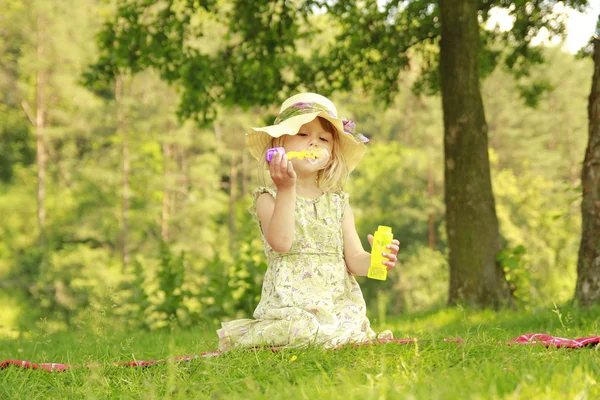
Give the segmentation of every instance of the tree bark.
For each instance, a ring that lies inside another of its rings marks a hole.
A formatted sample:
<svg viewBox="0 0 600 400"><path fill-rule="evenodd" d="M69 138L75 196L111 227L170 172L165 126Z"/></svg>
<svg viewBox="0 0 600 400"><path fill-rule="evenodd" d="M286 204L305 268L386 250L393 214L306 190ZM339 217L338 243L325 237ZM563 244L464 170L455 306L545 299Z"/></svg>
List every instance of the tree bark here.
<svg viewBox="0 0 600 400"><path fill-rule="evenodd" d="M184 203L188 199L191 186L191 179L190 172L189 163L187 159L186 148L179 144L176 148L178 165L180 177L178 180L180 187L174 192L177 194L174 199L176 208L179 209L179 205Z"/></svg>
<svg viewBox="0 0 600 400"><path fill-rule="evenodd" d="M242 151L242 168L241 172L242 190L241 197L244 197L248 192L249 194L249 175L245 172L249 170L249 168L248 151Z"/></svg>
<svg viewBox="0 0 600 400"><path fill-rule="evenodd" d="M433 184L433 173L431 164L431 160L428 160L427 181L428 197L430 208L428 218L428 244L430 249L435 250L435 222L432 204L433 200L434 193Z"/></svg>
<svg viewBox="0 0 600 400"><path fill-rule="evenodd" d="M441 21L440 66L442 101L444 121L445 181L445 199L450 271L449 304L464 302L475 305L497 307L510 301L511 295L502 269L496 261L496 257L501 248L497 217L491 183L488 149L487 127L480 88L478 59L480 43L477 0L440 0Z"/></svg>
<svg viewBox="0 0 600 400"><path fill-rule="evenodd" d="M44 32L44 23L42 15L38 15L37 20L37 46L36 53L37 61L36 84L36 116L35 120L37 176L38 180L37 185L37 211L39 234L39 241L43 244L45 240L45 221L46 217L45 206L45 196L46 170L47 156L45 146L46 108L46 87L48 79L47 72L45 66Z"/></svg>
<svg viewBox="0 0 600 400"><path fill-rule="evenodd" d="M128 222L129 200L129 183L130 161L127 130L124 125L122 97L124 89L123 77L117 73L115 80L116 123L117 134L122 136L122 197L122 254L122 271L124 274L129 262L128 239Z"/></svg>
<svg viewBox="0 0 600 400"><path fill-rule="evenodd" d="M583 192L581 208L582 214L582 233L578 259L578 265L577 270L578 274L575 295L575 300L586 307L595 304L600 304L600 38L596 37L594 41L594 51L593 56L594 64L594 70L591 90L588 103L588 142L581 174L582 188Z"/></svg>
<svg viewBox="0 0 600 400"><path fill-rule="evenodd" d="M161 238L166 243L169 239L169 223L172 206L172 191L170 182L172 178L171 173L170 164L173 158L173 145L172 140L174 133L174 129L170 126L169 133L169 141L162 144L163 156L163 180L164 178L163 187L162 214L161 221Z"/></svg>
<svg viewBox="0 0 600 400"><path fill-rule="evenodd" d="M235 254L235 244L236 224L235 205L237 200L238 170L238 163L236 153L232 152L230 169L229 192L229 222L230 250L230 254Z"/></svg>

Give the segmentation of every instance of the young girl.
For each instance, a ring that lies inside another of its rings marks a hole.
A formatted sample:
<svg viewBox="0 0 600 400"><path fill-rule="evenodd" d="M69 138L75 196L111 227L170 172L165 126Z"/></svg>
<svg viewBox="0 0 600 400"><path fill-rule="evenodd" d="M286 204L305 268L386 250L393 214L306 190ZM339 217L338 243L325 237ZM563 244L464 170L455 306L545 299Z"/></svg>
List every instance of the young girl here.
<svg viewBox="0 0 600 400"><path fill-rule="evenodd" d="M268 168L275 187L260 187L254 193L254 203L250 211L259 224L268 265L263 284L261 299L254 313L254 319L242 319L222 323L222 329L218 330L220 350L261 347L299 347L315 344L331 347L377 338L366 316L366 307L360 288L353 275L366 276L370 263L370 254L364 250L355 228L353 212L348 202L348 195L342 191L342 184L364 155L368 138L356 133L354 122L338 118L335 106L325 97L312 93L301 93L290 98L283 103L274 125L254 129L247 136L247 144L252 155ZM322 157L289 160L285 154L276 153L270 162L265 161L267 149L281 146L287 152L318 149ZM390 271L395 265L400 243L395 239L384 255L388 259L384 263ZM391 338L391 331L383 331L378 337ZM373 237L369 234L368 239L371 244Z"/></svg>

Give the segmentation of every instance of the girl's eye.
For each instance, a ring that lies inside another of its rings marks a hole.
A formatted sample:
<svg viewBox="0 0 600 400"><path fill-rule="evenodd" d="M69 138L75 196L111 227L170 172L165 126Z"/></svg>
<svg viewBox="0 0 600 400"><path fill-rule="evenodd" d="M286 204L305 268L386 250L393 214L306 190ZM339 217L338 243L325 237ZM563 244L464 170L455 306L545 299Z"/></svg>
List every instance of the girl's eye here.
<svg viewBox="0 0 600 400"><path fill-rule="evenodd" d="M321 137L320 139L325 142L328 142L328 139L324 137Z"/></svg>
<svg viewBox="0 0 600 400"><path fill-rule="evenodd" d="M298 133L298 136L307 136L307 134L305 133Z"/></svg>

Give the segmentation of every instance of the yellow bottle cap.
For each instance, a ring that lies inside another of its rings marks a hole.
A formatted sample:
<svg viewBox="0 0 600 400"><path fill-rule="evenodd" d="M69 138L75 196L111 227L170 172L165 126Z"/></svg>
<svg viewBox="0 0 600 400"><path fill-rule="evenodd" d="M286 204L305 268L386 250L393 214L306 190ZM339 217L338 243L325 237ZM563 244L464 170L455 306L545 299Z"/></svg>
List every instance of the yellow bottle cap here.
<svg viewBox="0 0 600 400"><path fill-rule="evenodd" d="M379 225L378 227L378 231L381 232L392 232L392 228L387 226Z"/></svg>

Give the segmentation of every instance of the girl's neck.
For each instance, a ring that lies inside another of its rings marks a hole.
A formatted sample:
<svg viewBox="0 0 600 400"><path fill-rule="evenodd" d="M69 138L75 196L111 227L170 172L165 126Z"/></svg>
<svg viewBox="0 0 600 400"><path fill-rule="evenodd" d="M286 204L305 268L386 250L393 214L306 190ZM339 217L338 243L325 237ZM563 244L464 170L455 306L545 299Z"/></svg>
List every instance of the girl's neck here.
<svg viewBox="0 0 600 400"><path fill-rule="evenodd" d="M317 183L316 176L315 176L310 179L302 178L298 177L296 184L296 193L301 196L306 197L316 197L320 196L324 191L319 187Z"/></svg>

